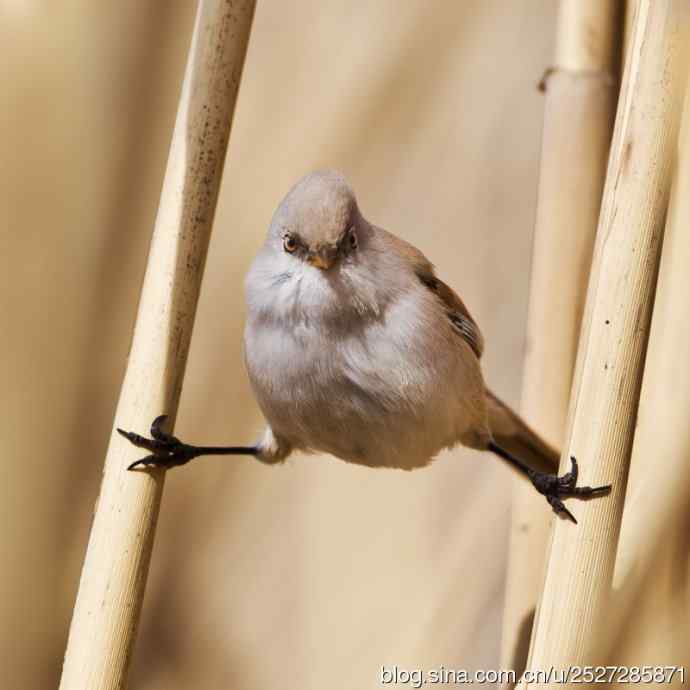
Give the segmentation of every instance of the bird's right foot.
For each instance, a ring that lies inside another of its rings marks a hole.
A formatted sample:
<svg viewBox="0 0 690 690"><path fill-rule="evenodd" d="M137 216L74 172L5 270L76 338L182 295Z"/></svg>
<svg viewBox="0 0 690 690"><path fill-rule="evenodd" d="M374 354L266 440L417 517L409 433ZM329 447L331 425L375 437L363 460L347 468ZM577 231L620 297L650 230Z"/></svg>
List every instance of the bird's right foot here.
<svg viewBox="0 0 690 690"><path fill-rule="evenodd" d="M162 427L167 419L167 415L161 415L154 420L150 428L151 438L147 438L133 432L117 429L118 433L136 446L148 450L151 454L130 464L127 469L132 470L140 466L145 467L162 467L167 469L184 464L199 455L199 449L184 443L174 436L164 431Z"/></svg>

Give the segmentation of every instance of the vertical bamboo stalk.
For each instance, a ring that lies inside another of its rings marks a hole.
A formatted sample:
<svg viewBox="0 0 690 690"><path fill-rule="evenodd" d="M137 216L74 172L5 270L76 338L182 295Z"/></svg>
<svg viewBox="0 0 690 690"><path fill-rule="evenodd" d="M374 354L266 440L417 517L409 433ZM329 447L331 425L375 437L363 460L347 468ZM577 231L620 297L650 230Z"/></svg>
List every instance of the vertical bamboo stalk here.
<svg viewBox="0 0 690 690"><path fill-rule="evenodd" d="M591 664L599 662L599 635L606 619L634 432L675 149L686 69L682 61L680 21L683 13L675 0L638 0L618 108L592 268L570 408L567 441L561 464L564 469L571 454L580 459L582 484L614 484L610 497L576 505L580 525L576 527L561 520L555 521L545 583L534 627L528 668L532 670Z"/></svg>
<svg viewBox="0 0 690 690"><path fill-rule="evenodd" d="M690 101L687 89L681 127L678 157L665 231L663 248L633 452L626 501L613 581L615 605L607 623L608 636L604 646L608 653L606 663L621 663L621 655L627 653L628 660L651 635L658 641L659 655L655 663L672 663L663 656L670 656L675 663L683 663L683 656L678 656L678 650L685 650L685 661L690 651L686 609L682 602L687 595L690 582L682 583L682 564L677 562L678 573L672 581L662 584L658 563L668 548L687 553L683 545L690 512L690 434L686 414L690 406L690 363L677 353L690 353L690 303L687 285L687 268L690 263L690 243L687 238L690 227ZM673 598L652 616L646 616L644 629L629 630L631 614L638 616L640 597L651 589L673 591ZM686 26L684 45L686 62L690 57L690 26ZM674 625L674 610L680 624ZM678 537L684 535L680 544Z"/></svg>
<svg viewBox="0 0 690 690"><path fill-rule="evenodd" d="M572 377L610 143L617 92L617 64L620 48L621 0L562 0L559 10L554 67L544 77L545 107L540 176L534 244L521 409L523 416L557 447L563 442ZM542 586L548 536L551 519L542 499L529 484L515 483L512 507L513 512L502 643L502 667L522 671L526 661L533 612Z"/></svg>
<svg viewBox="0 0 690 690"><path fill-rule="evenodd" d="M254 1L201 0L199 4L157 218L152 239L127 369L120 395L114 427L137 428L162 412L168 413L173 424L177 409L225 155L254 9ZM113 429L71 626L60 687L64 690L107 690L124 687L141 608L163 486L164 471L126 472L127 465L141 453L116 434Z"/></svg>

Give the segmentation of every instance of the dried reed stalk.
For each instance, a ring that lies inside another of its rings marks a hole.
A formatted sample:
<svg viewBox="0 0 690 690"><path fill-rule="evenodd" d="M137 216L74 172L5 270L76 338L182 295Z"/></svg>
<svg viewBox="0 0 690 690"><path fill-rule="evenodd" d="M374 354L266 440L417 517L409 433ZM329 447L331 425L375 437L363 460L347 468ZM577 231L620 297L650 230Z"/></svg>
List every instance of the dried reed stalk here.
<svg viewBox="0 0 690 690"><path fill-rule="evenodd" d="M72 620L60 687L64 690L107 690L124 687L141 608L163 486L164 471L126 472L127 465L141 453L113 431L117 427L137 429L163 411L173 423L177 409L225 155L255 4L253 0L228 3L217 0L200 0L156 223L153 235L130 354L105 463L105 469Z"/></svg>
<svg viewBox="0 0 690 690"><path fill-rule="evenodd" d="M690 366L682 353L690 352L690 300L688 296L687 266L690 262L690 243L687 239L690 226L690 101L686 90L678 157L666 226L636 433L632 456L627 495L613 581L614 603L607 625L608 634L604 644L608 663L617 663L623 654L635 654L652 636L658 649L655 663L683 663L682 648L687 662L690 634L683 597L687 597L689 581L682 585L685 563L676 554L687 554L687 528L690 511L690 432L686 413L690 406ZM639 606L640 598L651 589L668 598L662 607L654 607L654 616L644 615ZM673 570L670 578L658 567L666 549L673 553ZM686 64L690 64L690 21L685 26ZM635 629L629 630L632 615L645 621Z"/></svg>
<svg viewBox="0 0 690 690"><path fill-rule="evenodd" d="M524 416L558 448L563 442L575 358L604 181L618 88L617 69L623 13L620 0L563 0L559 9L555 62L543 81L546 93L539 190L535 232L521 410ZM513 496L513 511L502 643L502 667L523 670L527 655L532 617L543 582L543 572L551 519L542 499L529 484L516 483Z"/></svg>
<svg viewBox="0 0 690 690"><path fill-rule="evenodd" d="M601 657L600 635L605 627L636 419L673 165L686 72L682 59L681 5L673 0L638 0L620 96L598 230L569 413L567 440L561 464L564 469L571 454L581 459L581 484L614 484L610 497L576 505L580 526L555 521L545 583L534 626L528 666L530 670L597 664Z"/></svg>

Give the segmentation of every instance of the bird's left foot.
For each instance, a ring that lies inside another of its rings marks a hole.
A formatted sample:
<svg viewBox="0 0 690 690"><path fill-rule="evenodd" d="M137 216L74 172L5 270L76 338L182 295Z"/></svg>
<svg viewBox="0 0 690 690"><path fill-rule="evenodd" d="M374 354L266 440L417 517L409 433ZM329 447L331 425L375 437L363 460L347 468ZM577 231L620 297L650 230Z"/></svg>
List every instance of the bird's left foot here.
<svg viewBox="0 0 690 690"><path fill-rule="evenodd" d="M533 471L529 475L532 482L538 492L544 495L556 514L565 516L577 525L577 520L564 504L561 498L574 497L585 499L598 497L608 494L611 489L611 485L595 487L577 487L578 471L578 465L575 457L571 456L572 467L570 472L560 476Z"/></svg>

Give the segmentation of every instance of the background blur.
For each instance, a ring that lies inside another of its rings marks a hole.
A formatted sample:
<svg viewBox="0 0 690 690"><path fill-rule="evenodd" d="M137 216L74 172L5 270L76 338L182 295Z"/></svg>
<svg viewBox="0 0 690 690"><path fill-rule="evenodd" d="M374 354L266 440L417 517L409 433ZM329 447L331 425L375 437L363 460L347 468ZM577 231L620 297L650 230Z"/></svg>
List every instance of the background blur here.
<svg viewBox="0 0 690 690"><path fill-rule="evenodd" d="M524 338L543 102L535 85L550 62L557 4L549 0L319 2L263 0L258 3L228 155L176 431L191 442L243 444L252 440L263 425L242 366L243 278L278 202L297 178L316 167L337 167L351 179L366 217L420 246L462 295L488 340L483 368L492 389L517 404ZM4 457L0 653L5 685L30 690L57 685L83 556L126 357L197 3L0 0L3 102L0 112L0 300L1 328L0 353L0 448ZM274 469L246 459L208 459L169 474L131 677L132 688L376 688L382 664L407 668L498 668L512 474L489 456L459 449L419 472L373 471L318 457L297 457Z"/></svg>

